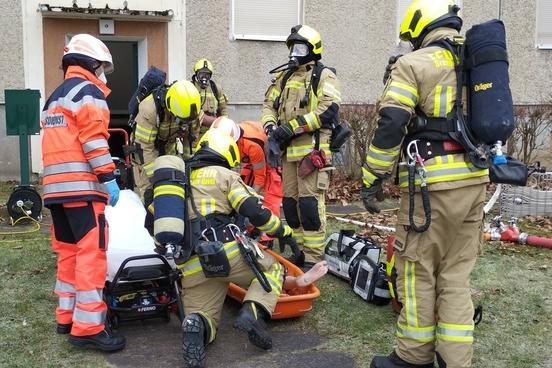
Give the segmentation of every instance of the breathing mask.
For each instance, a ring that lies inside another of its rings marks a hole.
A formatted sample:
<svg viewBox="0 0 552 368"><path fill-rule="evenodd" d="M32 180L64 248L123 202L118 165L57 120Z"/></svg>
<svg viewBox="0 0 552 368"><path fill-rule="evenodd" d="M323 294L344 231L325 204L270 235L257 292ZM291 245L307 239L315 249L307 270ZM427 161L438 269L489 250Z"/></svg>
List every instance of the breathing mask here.
<svg viewBox="0 0 552 368"><path fill-rule="evenodd" d="M201 88L204 89L208 87L210 79L211 79L211 73L208 71L199 71L196 76L198 83L199 83Z"/></svg>
<svg viewBox="0 0 552 368"><path fill-rule="evenodd" d="M272 74L280 72L287 70L295 71L299 66L308 62L312 60L309 49L308 45L303 43L294 43L290 49L289 58L288 62L277 67L270 71L271 75Z"/></svg>

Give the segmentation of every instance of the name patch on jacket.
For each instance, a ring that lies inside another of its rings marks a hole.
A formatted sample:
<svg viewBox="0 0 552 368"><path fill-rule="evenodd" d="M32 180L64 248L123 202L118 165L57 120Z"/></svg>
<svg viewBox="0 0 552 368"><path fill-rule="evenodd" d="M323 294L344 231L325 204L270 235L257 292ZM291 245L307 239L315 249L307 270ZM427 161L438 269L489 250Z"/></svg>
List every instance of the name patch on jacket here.
<svg viewBox="0 0 552 368"><path fill-rule="evenodd" d="M59 113L61 114L55 114L46 116L45 119L44 128L67 127L67 123L63 114Z"/></svg>

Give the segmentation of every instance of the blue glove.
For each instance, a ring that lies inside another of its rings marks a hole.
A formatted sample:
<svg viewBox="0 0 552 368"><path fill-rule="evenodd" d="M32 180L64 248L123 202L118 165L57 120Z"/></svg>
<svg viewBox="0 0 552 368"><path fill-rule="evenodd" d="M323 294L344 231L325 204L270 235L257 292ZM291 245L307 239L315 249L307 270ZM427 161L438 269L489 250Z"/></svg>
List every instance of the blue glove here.
<svg viewBox="0 0 552 368"><path fill-rule="evenodd" d="M118 201L119 197L120 190L118 185L115 179L114 179L104 183L109 194L109 203L111 206L115 206Z"/></svg>

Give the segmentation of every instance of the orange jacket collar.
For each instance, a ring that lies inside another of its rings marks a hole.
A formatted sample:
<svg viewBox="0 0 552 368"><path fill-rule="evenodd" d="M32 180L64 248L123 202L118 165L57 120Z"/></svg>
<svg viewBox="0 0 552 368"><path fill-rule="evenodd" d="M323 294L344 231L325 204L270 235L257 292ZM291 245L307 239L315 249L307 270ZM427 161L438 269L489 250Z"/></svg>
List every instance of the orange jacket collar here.
<svg viewBox="0 0 552 368"><path fill-rule="evenodd" d="M77 77L85 79L95 84L103 93L106 98L110 94L111 90L107 86L106 84L96 77L96 75L83 68L79 66L72 65L68 67L65 77L65 79Z"/></svg>

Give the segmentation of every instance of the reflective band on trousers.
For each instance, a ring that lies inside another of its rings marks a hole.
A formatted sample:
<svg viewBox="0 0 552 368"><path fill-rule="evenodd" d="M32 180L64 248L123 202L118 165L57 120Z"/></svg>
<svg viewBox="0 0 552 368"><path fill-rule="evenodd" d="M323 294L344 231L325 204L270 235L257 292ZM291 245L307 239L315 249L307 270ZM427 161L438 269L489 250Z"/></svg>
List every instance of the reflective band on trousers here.
<svg viewBox="0 0 552 368"><path fill-rule="evenodd" d="M450 164L444 164L426 165L426 174L428 184L439 182L459 180L480 177L488 175L488 170L475 168L473 165L463 162L457 162ZM400 187L407 187L408 183L408 175L406 171L401 171L399 175L400 179ZM420 186L420 181L419 177L416 177L415 184Z"/></svg>
<svg viewBox="0 0 552 368"><path fill-rule="evenodd" d="M404 271L405 293L405 306L406 320L409 327L418 327L417 312L417 308L415 288L415 263L405 261Z"/></svg>
<svg viewBox="0 0 552 368"><path fill-rule="evenodd" d="M102 138L98 139L97 139L90 141L89 141L81 145L85 154L97 149L101 148L105 148L107 149L109 148L108 144L106 140Z"/></svg>
<svg viewBox="0 0 552 368"><path fill-rule="evenodd" d="M56 292L71 293L75 293L76 291L73 285L69 283L60 280L56 280L56 282L54 290Z"/></svg>
<svg viewBox="0 0 552 368"><path fill-rule="evenodd" d="M43 176L53 175L58 174L64 173L79 172L84 172L93 173L92 169L89 163L85 162L66 162L68 163L63 163L51 165L46 166L44 169Z"/></svg>
<svg viewBox="0 0 552 368"><path fill-rule="evenodd" d="M304 235L304 247L309 248L319 248L324 246L325 239L325 235L320 235L310 236Z"/></svg>
<svg viewBox="0 0 552 368"><path fill-rule="evenodd" d="M435 326L419 327L406 326L399 323L397 323L397 336L400 338L408 338L422 343L426 342L430 342L435 340Z"/></svg>
<svg viewBox="0 0 552 368"><path fill-rule="evenodd" d="M473 332L474 328L473 324L467 325L453 324L438 322L437 331L437 338L442 341L461 342L465 342L469 343L473 342Z"/></svg>
<svg viewBox="0 0 552 368"><path fill-rule="evenodd" d="M77 303L86 303L101 302L103 293L102 289L95 289L97 290L81 291L77 291L76 294L76 299Z"/></svg>
<svg viewBox="0 0 552 368"><path fill-rule="evenodd" d="M97 325L104 323L105 319L106 311L96 312L90 312L79 309L79 307L75 307L73 315L73 321L92 324Z"/></svg>
<svg viewBox="0 0 552 368"><path fill-rule="evenodd" d="M75 298L71 297L59 297L59 309L66 310L73 310L75 306Z"/></svg>
<svg viewBox="0 0 552 368"><path fill-rule="evenodd" d="M107 153L100 156L90 159L89 162L92 167L95 168L113 163L113 159L109 153Z"/></svg>
<svg viewBox="0 0 552 368"><path fill-rule="evenodd" d="M66 182L49 184L44 185L44 195L50 194L66 192L79 191L96 191L106 193L103 186L100 183L87 181L74 181L70 182Z"/></svg>
<svg viewBox="0 0 552 368"><path fill-rule="evenodd" d="M290 157L303 157L307 155L313 150L314 146L312 143L311 145L299 146L291 146L287 148L287 156ZM321 143L320 145L320 149L324 150L325 153L328 158L332 154L329 150L329 144L325 143Z"/></svg>

